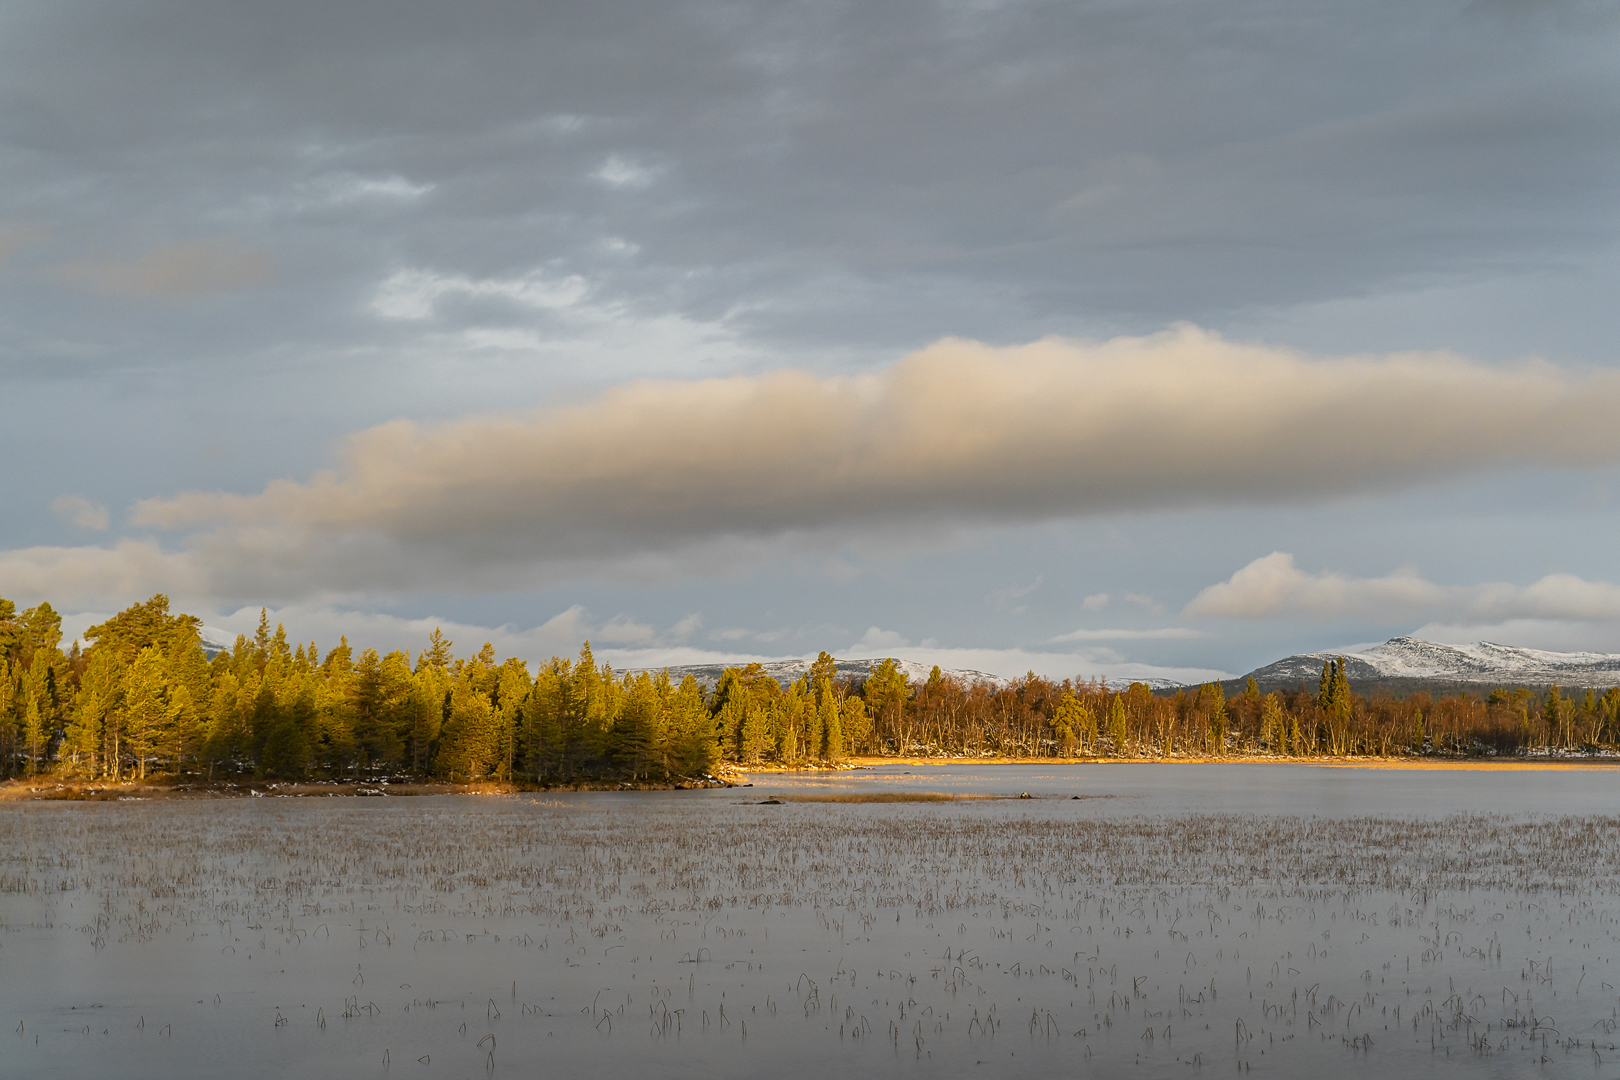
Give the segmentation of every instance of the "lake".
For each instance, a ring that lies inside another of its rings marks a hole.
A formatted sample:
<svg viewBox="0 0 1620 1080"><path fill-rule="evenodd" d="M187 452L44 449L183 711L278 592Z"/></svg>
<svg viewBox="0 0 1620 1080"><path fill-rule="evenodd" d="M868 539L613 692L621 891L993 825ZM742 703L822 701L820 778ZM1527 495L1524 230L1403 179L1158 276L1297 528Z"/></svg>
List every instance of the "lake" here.
<svg viewBox="0 0 1620 1080"><path fill-rule="evenodd" d="M1202 1069L1283 1076L1610 1075L1620 1071L1620 969L1614 962L1620 855L1620 771L1609 769L1404 769L1253 765L884 766L873 770L753 775L751 789L326 799L274 798L0 804L0 1075L170 1077L311 1075L445 1077L656 1071L659 1076L821 1077L829 1068L895 1076L1183 1074Z"/></svg>

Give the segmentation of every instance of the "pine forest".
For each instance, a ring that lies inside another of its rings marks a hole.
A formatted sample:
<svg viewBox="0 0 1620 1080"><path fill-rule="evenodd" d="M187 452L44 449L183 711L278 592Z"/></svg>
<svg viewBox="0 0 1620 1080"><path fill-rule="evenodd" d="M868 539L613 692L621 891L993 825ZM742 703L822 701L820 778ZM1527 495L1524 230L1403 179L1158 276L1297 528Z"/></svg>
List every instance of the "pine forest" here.
<svg viewBox="0 0 1620 1080"><path fill-rule="evenodd" d="M610 779L660 783L707 776L724 766L832 766L860 756L1043 758L1183 758L1530 754L1590 750L1620 741L1620 690L1501 689L1485 695L1365 697L1352 690L1338 661L1325 665L1318 687L1262 694L1253 686L1229 696L1219 683L1169 692L1028 675L1009 684L968 683L939 673L913 684L891 659L863 678L840 678L825 651L802 678L784 687L755 665L728 669L712 688L650 671L616 673L585 645L575 659L552 658L533 672L521 659L497 659L492 645L462 657L437 630L419 653L354 651L345 640L323 654L314 643L294 643L262 617L258 632L209 658L195 617L173 613L161 593L90 628L64 652L60 616L46 603L23 610L0 598L0 769L7 775L118 781L159 776L286 779L408 777L546 784Z"/></svg>

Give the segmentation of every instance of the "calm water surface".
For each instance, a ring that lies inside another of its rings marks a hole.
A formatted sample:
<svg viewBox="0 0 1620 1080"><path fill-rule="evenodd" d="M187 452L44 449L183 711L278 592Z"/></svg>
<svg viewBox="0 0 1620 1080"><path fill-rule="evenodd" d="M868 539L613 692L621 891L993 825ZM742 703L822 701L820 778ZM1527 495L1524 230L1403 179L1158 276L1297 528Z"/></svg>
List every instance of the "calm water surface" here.
<svg viewBox="0 0 1620 1080"><path fill-rule="evenodd" d="M1434 771L1208 766L890 767L852 773L757 774L754 788L689 792L365 799L247 799L0 805L0 1075L477 1077L657 1070L659 1075L819 1077L829 1068L879 1075L1181 1075L1206 1069L1280 1076L1620 1076L1620 969L1614 961L1620 854L1620 770ZM825 802L878 793L1002 796L935 802Z"/></svg>

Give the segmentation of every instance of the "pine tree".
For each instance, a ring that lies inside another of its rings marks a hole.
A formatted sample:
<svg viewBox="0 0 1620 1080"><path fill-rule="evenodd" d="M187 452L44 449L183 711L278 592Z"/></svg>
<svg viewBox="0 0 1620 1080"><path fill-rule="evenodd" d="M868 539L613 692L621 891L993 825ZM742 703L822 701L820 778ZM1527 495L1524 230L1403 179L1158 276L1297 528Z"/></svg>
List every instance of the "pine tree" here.
<svg viewBox="0 0 1620 1080"><path fill-rule="evenodd" d="M840 741L834 761L841 761L851 754L857 754L864 748L873 731L873 722L864 699L852 694L843 699L839 723L840 731Z"/></svg>
<svg viewBox="0 0 1620 1080"><path fill-rule="evenodd" d="M217 768L241 769L253 752L249 720L254 693L250 687L244 687L233 669L225 668L216 679L209 705L209 714L203 738L205 756L209 764L209 776Z"/></svg>
<svg viewBox="0 0 1620 1080"><path fill-rule="evenodd" d="M1127 717L1123 695L1115 693L1110 706L1109 731L1113 746L1113 751L1116 756L1123 756L1128 736Z"/></svg>
<svg viewBox="0 0 1620 1080"><path fill-rule="evenodd" d="M836 661L827 651L821 651L816 659L811 665L807 673L807 679L812 688L818 688L824 684L831 686L837 681L837 672Z"/></svg>
<svg viewBox="0 0 1620 1080"><path fill-rule="evenodd" d="M30 689L27 695L23 723L23 740L28 758L28 775L36 775L40 769L40 761L43 753L45 740L44 723L39 705L39 696L36 691Z"/></svg>
<svg viewBox="0 0 1620 1080"><path fill-rule="evenodd" d="M501 758L497 772L499 778L510 781L514 779L519 765L519 744L525 711L532 687L525 662L515 659L509 659L499 667L493 702L496 710L497 743Z"/></svg>
<svg viewBox="0 0 1620 1080"><path fill-rule="evenodd" d="M92 688L81 692L74 703L64 735L61 755L66 759L69 773L75 776L96 776L98 751L101 741L101 726L105 708L100 692Z"/></svg>
<svg viewBox="0 0 1620 1080"><path fill-rule="evenodd" d="M1272 692L1264 697L1261 707L1261 738L1273 755L1283 755L1288 753L1287 721L1278 695Z"/></svg>
<svg viewBox="0 0 1620 1080"><path fill-rule="evenodd" d="M611 684L606 667L599 669L596 665L590 643L586 641L572 670L563 736L565 771L573 773L586 763L600 761L606 749L606 737L611 711L608 706Z"/></svg>
<svg viewBox="0 0 1620 1080"><path fill-rule="evenodd" d="M821 699L820 709L823 738L819 756L823 760L835 764L843 759L845 744L842 719L843 714L842 705L829 684L824 683L825 691Z"/></svg>
<svg viewBox="0 0 1620 1080"><path fill-rule="evenodd" d="M717 748L712 720L703 700L702 689L693 677L688 674L669 698L669 724L671 731L673 770L681 776L701 776L711 772L717 760Z"/></svg>
<svg viewBox="0 0 1620 1080"><path fill-rule="evenodd" d="M162 654L154 644L142 649L125 674L123 693L123 717L124 739L129 751L134 756L137 779L145 779L149 761L163 744L171 714L167 697L168 684Z"/></svg>
<svg viewBox="0 0 1620 1080"><path fill-rule="evenodd" d="M572 665L569 660L554 658L537 673L535 684L524 711L523 754L526 772L538 779L561 772L564 766L565 736Z"/></svg>
<svg viewBox="0 0 1620 1080"><path fill-rule="evenodd" d="M476 686L477 667L469 664L451 687L451 702L442 733L439 751L435 761L435 771L454 780L476 780L488 775L493 765L504 760L504 748L500 746L495 711L489 696Z"/></svg>
<svg viewBox="0 0 1620 1080"><path fill-rule="evenodd" d="M821 760L824 756L824 711L820 703L820 697L807 676L802 680L804 700L801 737L803 748L803 756L813 762Z"/></svg>
<svg viewBox="0 0 1620 1080"><path fill-rule="evenodd" d="M1085 750L1085 734L1088 726L1094 731L1095 723L1089 708L1079 700L1072 690L1066 690L1060 700L1051 720L1054 735L1065 757L1071 755L1075 749Z"/></svg>
<svg viewBox="0 0 1620 1080"><path fill-rule="evenodd" d="M622 711L613 728L612 754L622 770L633 779L647 778L655 771L654 762L658 754L662 722L662 703L658 689L651 675L644 671L632 678L627 678Z"/></svg>
<svg viewBox="0 0 1620 1080"><path fill-rule="evenodd" d="M278 700L267 683L256 705L255 726L262 735L263 742L259 754L259 774L266 777L295 778L307 776L310 766L310 734L313 729L315 708L313 689L307 682L287 680L283 686L284 700ZM272 670L276 664L276 650L272 647Z"/></svg>
<svg viewBox="0 0 1620 1080"><path fill-rule="evenodd" d="M786 693L780 696L775 752L777 760L784 764L795 764L803 755L800 743L802 737L808 692L801 679L794 682Z"/></svg>
<svg viewBox="0 0 1620 1080"><path fill-rule="evenodd" d="M1347 674L1347 662L1343 656L1324 664L1320 685L1318 704L1321 716L1327 725L1330 741L1330 752L1337 755L1348 752L1351 748L1350 742L1354 704L1350 692Z"/></svg>
<svg viewBox="0 0 1620 1080"><path fill-rule="evenodd" d="M254 640L254 647L253 651L258 664L261 669L268 662L271 652L271 638L266 608L261 608L260 618Z"/></svg>
<svg viewBox="0 0 1620 1080"><path fill-rule="evenodd" d="M5 661L10 659L17 647L17 641L20 629L16 622L16 607L13 601L0 597L0 669L3 669Z"/></svg>
<svg viewBox="0 0 1620 1080"><path fill-rule="evenodd" d="M862 689L862 696L873 719L880 747L892 744L896 752L902 754L907 752L908 733L905 719L910 690L909 681L893 658L887 658L873 668Z"/></svg>
<svg viewBox="0 0 1620 1080"><path fill-rule="evenodd" d="M430 637L429 648L420 654L418 663L437 670L447 670L453 659L452 649L453 641L445 638L439 627L435 627Z"/></svg>
<svg viewBox="0 0 1620 1080"><path fill-rule="evenodd" d="M1212 703L1208 723L1208 744L1210 755L1219 756L1224 755L1228 720L1227 706L1222 684L1218 681L1210 684Z"/></svg>

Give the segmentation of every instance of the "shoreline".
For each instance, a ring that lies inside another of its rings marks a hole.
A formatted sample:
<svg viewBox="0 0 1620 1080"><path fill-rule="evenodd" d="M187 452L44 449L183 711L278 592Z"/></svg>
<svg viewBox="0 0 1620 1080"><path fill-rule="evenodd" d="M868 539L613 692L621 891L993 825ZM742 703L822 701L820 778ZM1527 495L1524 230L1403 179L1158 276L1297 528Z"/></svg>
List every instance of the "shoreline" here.
<svg viewBox="0 0 1620 1080"><path fill-rule="evenodd" d="M1439 770L1457 769L1470 770L1516 769L1523 770L1620 769L1620 757L1590 758L1408 758L1361 756L1355 757L1290 757L1232 755L1220 757L1141 758L1137 757L1033 758L986 757L939 758L921 757L855 757L850 759L850 768L866 770L882 765L903 765L909 767L982 766L1123 765L1199 765L1222 764L1267 765L1301 765L1323 768L1349 768ZM745 774L812 770L756 770L743 768L739 771Z"/></svg>
<svg viewBox="0 0 1620 1080"><path fill-rule="evenodd" d="M499 795L554 792L595 791L612 792L723 789L752 785L727 769L727 775L708 780L686 778L668 781L645 781L577 779L565 782L495 781L464 783L441 781L212 781L163 778L114 782L41 779L16 779L0 782L0 803L30 801L149 801L179 799L416 797L439 795Z"/></svg>
<svg viewBox="0 0 1620 1080"><path fill-rule="evenodd" d="M586 778L545 783L491 781L468 783L423 780L391 781L210 781L167 778L102 782L40 778L0 781L0 803L31 801L143 801L208 798L348 798L453 795L502 795L551 792L620 792L725 789L755 786L753 781L791 774L802 776L848 773L898 765L911 769L940 769L953 766L1002 767L1197 765L1293 765L1333 769L1513 771L1620 770L1620 758L1487 758L1283 757L1234 755L1225 757L1128 758L890 757L854 757L837 766L785 767L728 767L717 777L663 781L636 781Z"/></svg>

